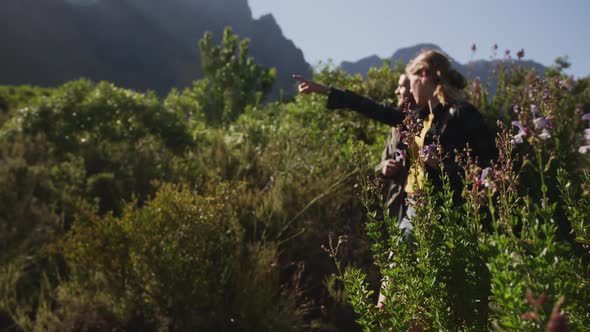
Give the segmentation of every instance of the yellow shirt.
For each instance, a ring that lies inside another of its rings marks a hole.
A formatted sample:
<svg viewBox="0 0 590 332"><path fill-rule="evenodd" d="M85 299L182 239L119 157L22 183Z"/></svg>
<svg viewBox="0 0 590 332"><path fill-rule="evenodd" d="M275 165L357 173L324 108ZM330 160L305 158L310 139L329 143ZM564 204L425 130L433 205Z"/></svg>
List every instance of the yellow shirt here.
<svg viewBox="0 0 590 332"><path fill-rule="evenodd" d="M410 153L411 163L406 184L404 189L406 193L414 193L414 186L421 188L423 187L425 179L425 170L423 162L419 159L419 153L424 145L424 139L426 135L432 124L432 122L434 115L431 111L426 119L423 120L423 127L420 134L415 136L414 143L410 148Z"/></svg>

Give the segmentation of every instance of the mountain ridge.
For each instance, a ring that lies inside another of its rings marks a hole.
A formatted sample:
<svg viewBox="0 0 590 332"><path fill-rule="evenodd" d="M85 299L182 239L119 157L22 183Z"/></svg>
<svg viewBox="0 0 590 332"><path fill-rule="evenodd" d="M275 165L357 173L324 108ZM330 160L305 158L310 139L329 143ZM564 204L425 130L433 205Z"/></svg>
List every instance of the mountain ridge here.
<svg viewBox="0 0 590 332"><path fill-rule="evenodd" d="M202 77L198 41L206 31L211 31L216 42L220 41L224 27L231 26L239 38L250 38L250 54L260 66L277 68L277 78L270 99L278 99L281 91L292 92L295 85L291 77L295 72L310 77L312 68L306 61L303 51L290 39L285 36L279 24L271 13L254 19L247 0L136 0L6 0L0 3L0 43L4 46L0 56L0 84L54 86L83 77L96 81L108 80L122 87L145 91L152 90L163 96L172 88L190 87L193 81ZM479 60L466 64L459 63L451 58L452 65L466 76L474 77L479 76L484 82L490 79L494 67L501 61L510 65L514 63L536 68L540 74L547 68L531 60ZM355 61L343 61L339 67L348 73L365 75L370 67L381 67L384 60L375 54ZM442 49L433 43L422 43L396 50L388 59L395 65L398 61L406 62L423 49Z"/></svg>
<svg viewBox="0 0 590 332"><path fill-rule="evenodd" d="M356 61L342 61L339 68L351 75L358 74L365 76L371 67L382 67L384 60L389 60L392 66L394 66L401 61L404 65L411 59L424 50L433 49L438 50L448 55L452 67L456 69L466 77L473 79L477 77L484 83L489 84L491 93L494 93L497 80L494 76L494 73L499 64L504 64L509 68L516 65L528 68L533 68L542 76L547 67L533 60L529 60L513 59L509 58L505 59L494 59L490 60L480 59L463 64L457 61L436 44L430 43L420 43L415 45L398 49L390 57L382 58L376 55L371 55L360 59Z"/></svg>
<svg viewBox="0 0 590 332"><path fill-rule="evenodd" d="M145 91L152 90L163 96L172 88L184 88L203 76L198 42L206 31L211 31L216 41L220 40L225 27L230 25L239 38L250 38L250 54L259 65L277 68L277 78L270 99L277 99L281 90L292 91L294 85L290 75L295 72L311 75L311 67L305 60L303 53L293 42L284 36L280 27L271 14L254 20L247 0L169 0L165 2L157 0L85 0L81 2L73 0L6 0L0 3L0 40L5 48L0 55L0 84L54 86L83 77L97 81L108 80L122 87Z"/></svg>

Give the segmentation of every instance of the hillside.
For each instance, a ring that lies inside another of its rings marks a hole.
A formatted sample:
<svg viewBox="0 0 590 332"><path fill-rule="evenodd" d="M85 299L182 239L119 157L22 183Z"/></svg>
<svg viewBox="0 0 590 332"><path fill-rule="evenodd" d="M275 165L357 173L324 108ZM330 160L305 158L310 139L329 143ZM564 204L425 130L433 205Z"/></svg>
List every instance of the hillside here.
<svg viewBox="0 0 590 332"><path fill-rule="evenodd" d="M276 98L279 94L280 89L292 90L293 84L290 75L294 72L310 73L310 69L304 58L302 51L283 35L279 26L270 14L254 20L246 0L170 0L165 2L156 0L52 0L39 2L35 0L5 0L0 5L0 39L4 49L0 57L0 84L31 84L45 86L55 86L80 77L85 77L94 80L108 80L120 86L144 91L150 89L161 95L166 94L171 87L187 87L194 79L202 77L198 41L206 31L212 31L216 39L220 40L224 26L232 26L236 34L243 38L247 37L251 39L250 53L260 65L277 68L277 80L272 96Z"/></svg>

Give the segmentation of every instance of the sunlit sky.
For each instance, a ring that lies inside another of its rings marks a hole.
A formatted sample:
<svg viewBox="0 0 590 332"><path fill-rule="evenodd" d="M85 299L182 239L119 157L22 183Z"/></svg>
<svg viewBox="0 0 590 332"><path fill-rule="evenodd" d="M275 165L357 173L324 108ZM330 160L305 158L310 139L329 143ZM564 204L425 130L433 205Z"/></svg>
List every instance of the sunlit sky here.
<svg viewBox="0 0 590 332"><path fill-rule="evenodd" d="M270 12L281 27L284 35L295 43L304 52L306 61L313 65L330 59L337 64L343 61L355 61L373 54L383 57L391 56L397 49L425 42L435 43L456 60L464 63L472 59L489 59L492 55L491 47L495 43L499 44L498 57L502 57L505 49L510 49L513 55L523 47L525 51L525 59L531 59L550 66L558 56L568 56L572 66L567 72L577 77L590 75L590 0L490 0L486 1L466 0L432 0L410 1L386 0L294 0L248 0L254 19ZM476 54L472 54L470 47L474 42L477 46Z"/></svg>

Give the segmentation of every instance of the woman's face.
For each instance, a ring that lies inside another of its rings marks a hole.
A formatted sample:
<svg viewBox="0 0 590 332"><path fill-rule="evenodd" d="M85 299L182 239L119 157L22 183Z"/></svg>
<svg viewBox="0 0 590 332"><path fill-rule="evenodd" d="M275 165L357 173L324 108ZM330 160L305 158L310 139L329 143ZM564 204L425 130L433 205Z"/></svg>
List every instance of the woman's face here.
<svg viewBox="0 0 590 332"><path fill-rule="evenodd" d="M412 94L418 107L423 107L427 105L429 100L434 97L435 86L433 82L431 77L427 75L425 69L416 74L409 74L408 77L410 81L410 91Z"/></svg>
<svg viewBox="0 0 590 332"><path fill-rule="evenodd" d="M404 100L405 101L411 98L412 98L412 94L410 92L410 83L408 78L405 74L401 74L398 83L398 85L395 91L395 94L397 98L397 106L398 108L402 108L404 104Z"/></svg>

